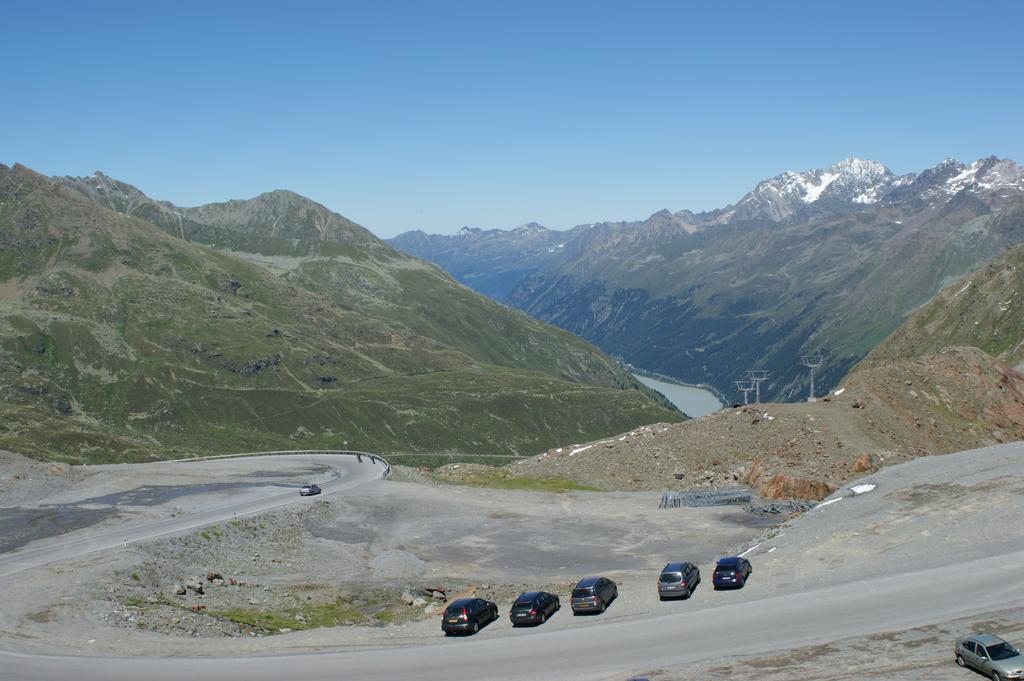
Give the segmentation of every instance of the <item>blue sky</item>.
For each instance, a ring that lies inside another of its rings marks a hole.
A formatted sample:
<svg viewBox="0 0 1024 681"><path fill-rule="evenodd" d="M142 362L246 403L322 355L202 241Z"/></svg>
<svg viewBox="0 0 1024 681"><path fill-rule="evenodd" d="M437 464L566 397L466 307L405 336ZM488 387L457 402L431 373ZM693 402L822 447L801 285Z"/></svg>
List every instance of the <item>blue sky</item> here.
<svg viewBox="0 0 1024 681"><path fill-rule="evenodd" d="M760 179L856 156L882 161L898 173L920 170L950 156L970 160L993 154L1024 162L1024 57L1021 49L1024 3L855 2L393 2L92 2L5 3L0 31L5 66L0 88L0 163L20 162L46 174L84 175L97 169L181 206L249 196L282 187L310 196L386 237L413 228L449 233L464 225L510 228L534 219L557 229L597 220L640 219L659 209L710 209L735 201Z"/></svg>

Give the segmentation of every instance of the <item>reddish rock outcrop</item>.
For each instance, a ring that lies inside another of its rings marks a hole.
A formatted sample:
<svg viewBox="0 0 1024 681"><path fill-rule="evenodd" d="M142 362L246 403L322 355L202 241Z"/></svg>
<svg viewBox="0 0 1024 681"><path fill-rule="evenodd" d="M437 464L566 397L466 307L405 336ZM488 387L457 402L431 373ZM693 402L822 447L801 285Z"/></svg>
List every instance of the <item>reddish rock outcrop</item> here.
<svg viewBox="0 0 1024 681"><path fill-rule="evenodd" d="M817 501L823 499L838 489L837 485L824 480L807 478L782 471L770 471L763 459L756 459L747 474L745 480L762 497L768 499L804 499Z"/></svg>
<svg viewBox="0 0 1024 681"><path fill-rule="evenodd" d="M864 472L869 472L875 470L876 466L874 459L870 453L864 453L852 464L851 471L855 473Z"/></svg>

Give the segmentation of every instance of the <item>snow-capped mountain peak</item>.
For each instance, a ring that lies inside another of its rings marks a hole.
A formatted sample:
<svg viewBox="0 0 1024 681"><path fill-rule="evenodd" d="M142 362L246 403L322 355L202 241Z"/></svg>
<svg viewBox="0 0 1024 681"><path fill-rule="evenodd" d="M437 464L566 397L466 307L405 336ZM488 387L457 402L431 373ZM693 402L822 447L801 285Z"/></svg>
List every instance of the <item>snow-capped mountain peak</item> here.
<svg viewBox="0 0 1024 681"><path fill-rule="evenodd" d="M993 156L975 162L963 168L959 174L947 181L948 190L955 193L966 189L989 190L1012 188L1024 189L1024 168L1010 160L997 158Z"/></svg>
<svg viewBox="0 0 1024 681"><path fill-rule="evenodd" d="M887 203L895 203L913 196L933 202L937 200L948 200L963 192L985 192L1024 191L1024 168L1011 160L997 158L993 156L979 160L969 164L950 158L916 175L905 176L892 183L886 199Z"/></svg>
<svg viewBox="0 0 1024 681"><path fill-rule="evenodd" d="M811 205L821 202L833 206L841 205L872 204L879 200L895 176L885 165L874 161L850 157L827 168L798 172L788 171L770 179L761 182L739 202L722 213L717 221L768 219L779 222L795 213L807 210Z"/></svg>

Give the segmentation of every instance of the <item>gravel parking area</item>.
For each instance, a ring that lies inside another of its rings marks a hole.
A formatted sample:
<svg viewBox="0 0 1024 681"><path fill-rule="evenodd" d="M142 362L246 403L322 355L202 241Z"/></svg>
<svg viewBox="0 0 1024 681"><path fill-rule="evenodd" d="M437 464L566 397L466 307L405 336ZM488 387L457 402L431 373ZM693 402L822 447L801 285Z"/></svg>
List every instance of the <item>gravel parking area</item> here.
<svg viewBox="0 0 1024 681"><path fill-rule="evenodd" d="M223 522L182 535L132 544L126 549L24 573L11 578L18 597L6 601L0 628L20 635L11 640L28 649L125 650L202 655L223 654L228 637L232 651L300 650L313 646L364 646L441 640L438 615L445 603L426 590L437 589L448 599L474 594L497 602L503 618L483 631L481 638L514 633L505 616L514 598L523 591L542 588L560 594L565 608L545 626L549 629L584 626L695 605L707 595L699 591L689 603L659 603L654 588L657 571L669 560L690 560L702 565L708 578L716 557L744 544L779 518L753 515L736 506L659 509L660 493L538 492L389 481L315 499L296 507ZM98 524L172 515L263 492L268 484L287 488L318 475L297 459L292 465L218 462L203 463L195 473L167 464L100 467L74 484L7 511L33 515L58 507L83 514L117 510L118 519L94 519ZM568 596L576 579L602 573L620 582L620 598L600 617L571 617Z"/></svg>

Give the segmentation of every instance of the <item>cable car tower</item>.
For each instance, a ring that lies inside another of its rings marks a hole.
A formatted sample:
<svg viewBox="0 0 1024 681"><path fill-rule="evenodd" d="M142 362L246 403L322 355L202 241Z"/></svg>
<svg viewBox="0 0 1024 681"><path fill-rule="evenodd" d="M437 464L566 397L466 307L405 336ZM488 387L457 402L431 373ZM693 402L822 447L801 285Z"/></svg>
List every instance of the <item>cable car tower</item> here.
<svg viewBox="0 0 1024 681"><path fill-rule="evenodd" d="M815 394L815 370L823 366L825 362L822 355L819 351L818 353L805 355L801 357L801 364L809 369L810 375L810 390L808 402L812 402L816 401Z"/></svg>
<svg viewBox="0 0 1024 681"><path fill-rule="evenodd" d="M736 386L738 391L743 392L744 396L744 405L749 404L749 394L756 389L754 380L742 380L740 381L735 381Z"/></svg>
<svg viewBox="0 0 1024 681"><path fill-rule="evenodd" d="M761 404L760 391L760 386L763 381L767 380L768 374L769 372L765 370L747 370L746 375L748 380L753 382L755 386L755 403Z"/></svg>

